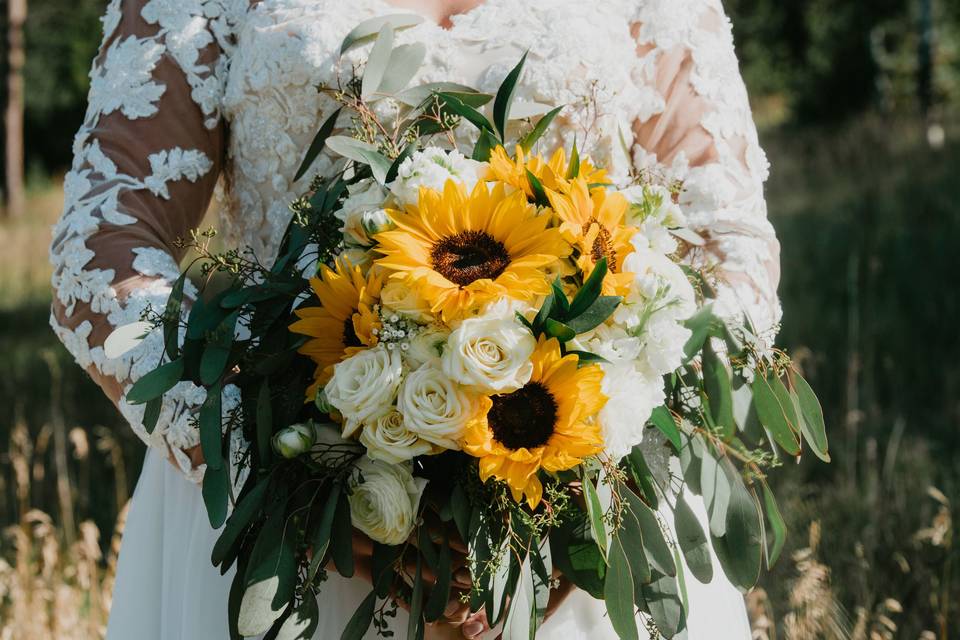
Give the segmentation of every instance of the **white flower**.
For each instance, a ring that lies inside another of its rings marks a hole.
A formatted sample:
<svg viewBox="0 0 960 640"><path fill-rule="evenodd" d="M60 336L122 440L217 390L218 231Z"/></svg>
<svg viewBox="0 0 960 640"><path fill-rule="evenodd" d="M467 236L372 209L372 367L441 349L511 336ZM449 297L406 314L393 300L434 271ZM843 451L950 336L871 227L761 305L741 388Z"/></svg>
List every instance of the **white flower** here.
<svg viewBox="0 0 960 640"><path fill-rule="evenodd" d="M524 386L532 376L533 366L530 358L537 344L533 334L519 323L512 313L494 313L464 320L450 335L442 359L444 373L461 384L489 394L509 393Z"/></svg>
<svg viewBox="0 0 960 640"><path fill-rule="evenodd" d="M656 251L665 254L673 253L677 248L677 241L668 229L687 226L687 220L679 205L674 202L672 193L665 187L658 185L631 186L621 192L631 204L627 216L627 223L639 228L638 241L641 237L646 240L646 245Z"/></svg>
<svg viewBox="0 0 960 640"><path fill-rule="evenodd" d="M426 364L436 367L441 367L441 356L445 350L450 333L449 329L441 325L432 324L422 328L409 342L408 350L404 353L407 363L414 369Z"/></svg>
<svg viewBox="0 0 960 640"><path fill-rule="evenodd" d="M602 390L608 400L598 416L602 427L605 451L613 459L618 461L642 441L646 423L655 407L662 405L665 398L662 377L649 378L639 373L633 365L602 365L604 372Z"/></svg>
<svg viewBox="0 0 960 640"><path fill-rule="evenodd" d="M693 333L668 313L661 312L654 315L646 324L643 332L640 336L643 345L639 362L648 375L655 376L662 376L679 368L683 361L685 344Z"/></svg>
<svg viewBox="0 0 960 640"><path fill-rule="evenodd" d="M414 289L401 281L391 280L382 288L380 300L382 306L407 316L418 322L429 322L432 318L429 306L423 298L418 295Z"/></svg>
<svg viewBox="0 0 960 640"><path fill-rule="evenodd" d="M372 243L371 236L380 230L386 230L390 222L389 218L383 210L384 202L388 195L386 191L373 179L366 179L348 187L349 195L343 202L342 207L333 214L344 223L342 229L346 241L363 246L368 246ZM371 233L370 228L377 229ZM373 224L379 220L381 224Z"/></svg>
<svg viewBox="0 0 960 640"><path fill-rule="evenodd" d="M679 319L689 318L696 310L696 298L694 290L681 267L662 254L648 248L646 238L636 236L633 241L635 249L624 259L623 271L633 273L635 278L623 304L615 311L614 318L617 323L632 328L639 324L655 310L668 313L672 317Z"/></svg>
<svg viewBox="0 0 960 640"><path fill-rule="evenodd" d="M375 541L389 545L397 545L406 541L415 526L420 499L427 482L424 478L414 478L408 465L395 465L363 457L355 464L359 481L348 498L352 524Z"/></svg>
<svg viewBox="0 0 960 640"><path fill-rule="evenodd" d="M436 450L434 445L420 438L406 428L403 415L399 411L393 410L372 423L366 424L360 434L359 439L366 449L369 457L389 463L396 464L407 461L417 456L429 454Z"/></svg>
<svg viewBox="0 0 960 640"><path fill-rule="evenodd" d="M478 410L478 402L462 388L454 382L440 370L427 364L406 376L397 400L397 407L403 415L407 429L428 441L448 449L459 449L458 443L469 420L473 418Z"/></svg>
<svg viewBox="0 0 960 640"><path fill-rule="evenodd" d="M278 454L285 458L291 459L309 451L315 441L315 429L310 425L300 423L292 425L282 429L275 434L272 439L272 447Z"/></svg>
<svg viewBox="0 0 960 640"><path fill-rule="evenodd" d="M324 389L327 401L344 416L344 437L351 437L362 423L372 421L388 412L392 406L402 379L403 368L400 355L397 351L378 347L362 351L335 365L333 376Z"/></svg>
<svg viewBox="0 0 960 640"><path fill-rule="evenodd" d="M420 187L428 187L441 192L447 180L451 179L464 185L468 192L472 191L477 182L482 178L486 171L486 164L467 158L457 151L448 151L435 147L431 147L422 151L416 152L401 163L396 180L389 185L391 192L402 204L412 204L418 201Z"/></svg>

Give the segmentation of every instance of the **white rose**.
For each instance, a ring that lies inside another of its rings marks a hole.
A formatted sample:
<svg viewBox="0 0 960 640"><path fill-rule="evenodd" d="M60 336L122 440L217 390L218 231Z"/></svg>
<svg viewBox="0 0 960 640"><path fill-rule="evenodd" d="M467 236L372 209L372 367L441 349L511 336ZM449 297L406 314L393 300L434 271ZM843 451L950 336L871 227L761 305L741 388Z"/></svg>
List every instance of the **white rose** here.
<svg viewBox="0 0 960 640"><path fill-rule="evenodd" d="M379 347L362 351L335 365L333 376L324 389L327 401L344 416L344 437L351 437L362 423L371 421L385 414L390 410L402 379L403 369L400 355L397 351Z"/></svg>
<svg viewBox="0 0 960 640"><path fill-rule="evenodd" d="M450 335L442 357L443 371L455 381L485 393L495 394L512 392L524 386L532 376L533 366L530 358L537 344L533 334L519 323L512 314L493 314L464 320Z"/></svg>
<svg viewBox="0 0 960 640"><path fill-rule="evenodd" d="M442 325L429 325L424 327L409 341L407 350L404 355L409 365L414 369L426 364L436 367L441 367L441 356L445 350L450 331Z"/></svg>
<svg viewBox="0 0 960 640"><path fill-rule="evenodd" d="M398 411L394 410L389 413L378 418L374 422L366 424L360 434L359 439L366 449L368 454L371 458L394 464L405 462L417 456L433 453L436 449L434 445L422 439L407 429L403 415Z"/></svg>
<svg viewBox="0 0 960 640"><path fill-rule="evenodd" d="M404 417L406 426L409 430L428 441L448 449L459 449L458 443L469 420L474 417L478 409L478 401L438 369L427 364L407 375L398 395L397 406Z"/></svg>
<svg viewBox="0 0 960 640"><path fill-rule="evenodd" d="M372 214L381 213L375 219L387 216L382 207L388 194L374 179L366 179L348 187L349 195L343 202L342 206L334 214L343 224L342 231L347 241L363 246L369 246L372 242L365 220Z"/></svg>
<svg viewBox="0 0 960 640"><path fill-rule="evenodd" d="M416 290L405 283L397 280L390 280L381 290L380 302L382 306L406 316L417 322L429 322L432 318L429 306L424 299L417 294Z"/></svg>
<svg viewBox="0 0 960 640"><path fill-rule="evenodd" d="M642 442L646 423L655 407L662 405L665 397L662 377L649 378L643 375L631 364L623 365L602 365L604 372L602 390L608 400L599 414L603 435L605 451L611 458L618 461L631 452L632 448Z"/></svg>
<svg viewBox="0 0 960 640"><path fill-rule="evenodd" d="M403 204L415 204L418 200L420 187L428 187L441 192L447 180L453 180L464 185L468 192L473 190L474 186L486 174L486 164L467 158L457 151L448 152L440 148L432 147L415 153L400 164L396 180L389 185L392 194Z"/></svg>
<svg viewBox="0 0 960 640"><path fill-rule="evenodd" d="M398 545L407 540L415 525L420 500L427 481L422 478L414 478L408 465L395 465L363 457L356 464L358 483L348 497L352 524L375 541L389 545Z"/></svg>

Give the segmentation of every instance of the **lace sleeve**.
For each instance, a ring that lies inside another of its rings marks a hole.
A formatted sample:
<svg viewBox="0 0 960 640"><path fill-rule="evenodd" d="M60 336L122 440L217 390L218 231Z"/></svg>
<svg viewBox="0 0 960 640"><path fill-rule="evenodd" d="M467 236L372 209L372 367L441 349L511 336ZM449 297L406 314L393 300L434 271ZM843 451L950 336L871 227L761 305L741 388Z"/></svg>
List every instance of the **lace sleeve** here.
<svg viewBox="0 0 960 640"><path fill-rule="evenodd" d="M155 430L149 435L142 426L143 406L125 403L124 390L159 363L163 352L161 332L154 332L137 347L119 357L107 358L102 343L115 327L138 321L145 310L162 311L183 257L174 242L201 222L214 189L224 152L224 129L218 111L229 31L228 9L221 2L202 0L123 0L111 0L103 19L104 39L92 69L88 111L73 144L74 162L65 179L65 209L53 232L50 258L54 267L51 325L69 351L103 388L146 444L166 449L194 481L202 477L203 468L194 469L183 450L198 444L199 437L191 412L204 401L204 389L182 382L168 394ZM192 299L196 292L188 289L185 299Z"/></svg>
<svg viewBox="0 0 960 640"><path fill-rule="evenodd" d="M641 168L652 167L670 177L684 181L680 204L692 225L707 241L705 246L693 249L688 257L699 266L715 267L718 278L717 310L726 317L746 315L764 338L772 343L781 315L776 291L779 278L779 244L767 217L762 185L768 174L768 163L760 146L734 49L731 26L719 0L649 0L639 8L632 30L638 44L640 71L663 99L660 112L635 124L634 163Z"/></svg>

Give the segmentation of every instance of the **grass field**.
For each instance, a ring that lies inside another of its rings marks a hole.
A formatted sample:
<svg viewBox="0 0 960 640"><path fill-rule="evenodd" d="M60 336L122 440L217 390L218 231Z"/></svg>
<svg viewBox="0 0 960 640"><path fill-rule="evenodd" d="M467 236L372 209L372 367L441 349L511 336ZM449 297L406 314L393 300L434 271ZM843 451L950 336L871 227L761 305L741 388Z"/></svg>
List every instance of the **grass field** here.
<svg viewBox="0 0 960 640"><path fill-rule="evenodd" d="M779 471L778 494L792 530L786 554L749 598L757 638L947 639L960 636L960 558L954 524L960 497L960 339L960 291L955 278L960 230L960 142L930 150L916 123L868 120L838 131L772 131L763 137L775 169L768 187L769 208L783 245L783 344L795 355L825 403L834 461L829 467L810 459ZM62 197L55 185L31 192L29 215L0 227L0 485L0 639L98 638L107 613L117 518L133 487L143 448L88 379L70 360L47 327L49 226L58 216Z"/></svg>

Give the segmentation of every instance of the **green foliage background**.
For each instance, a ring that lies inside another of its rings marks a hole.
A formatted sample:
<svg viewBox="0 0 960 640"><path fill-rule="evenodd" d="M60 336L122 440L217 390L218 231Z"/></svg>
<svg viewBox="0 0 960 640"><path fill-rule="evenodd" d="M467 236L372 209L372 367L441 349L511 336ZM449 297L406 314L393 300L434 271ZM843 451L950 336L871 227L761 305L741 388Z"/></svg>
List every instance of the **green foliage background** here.
<svg viewBox="0 0 960 640"><path fill-rule="evenodd" d="M863 618L868 626L890 597L902 604L894 637L917 638L923 630L959 634L960 620L944 603L960 602L960 562L957 543L932 545L914 534L930 525L940 506L925 492L932 485L949 497L952 514L960 502L960 288L956 281L960 207L960 1L932 0L934 35L928 111L920 109L921 0L727 0L744 74L773 167L768 189L769 212L782 242L784 324L780 341L794 355L823 400L835 462L828 467L809 459L778 472L778 495L792 531L787 553L764 583L774 619L786 629L799 573L789 554L807 545L806 530L812 521L820 521L822 534L817 556L831 571L831 596L840 606L838 616L852 633ZM24 424L36 439L51 421L65 419L68 428L106 426L122 446L132 486L143 448L96 388L70 360L47 327L48 289L41 284L23 289L22 283L0 276L0 465L0 527L20 517L7 443L14 424ZM88 66L99 41L104 0L31 0L27 29L26 110L27 159L33 192L41 191L70 164L70 141L83 116ZM88 461L69 461L78 518L94 518L107 540L120 506L113 486L115 475L104 454L94 451ZM43 272L48 228L57 211L35 209L20 225L36 243L14 243L16 228L0 227L5 258ZM53 473L32 484L30 503L52 513L59 512ZM938 149L926 143L930 123L944 126L947 142ZM51 449L39 450L33 463L53 468Z"/></svg>

